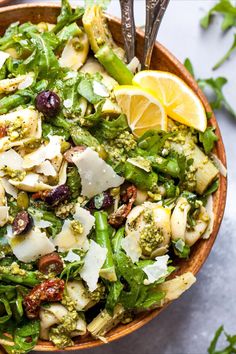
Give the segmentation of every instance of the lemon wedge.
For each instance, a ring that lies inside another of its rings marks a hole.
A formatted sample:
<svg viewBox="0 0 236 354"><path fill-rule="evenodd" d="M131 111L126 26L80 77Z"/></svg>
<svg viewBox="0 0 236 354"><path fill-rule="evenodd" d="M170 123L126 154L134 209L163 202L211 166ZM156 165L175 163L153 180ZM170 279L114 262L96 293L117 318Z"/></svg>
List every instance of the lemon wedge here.
<svg viewBox="0 0 236 354"><path fill-rule="evenodd" d="M148 92L150 91L139 87L128 85L122 85L115 87L114 92L116 99L118 104L126 115L128 120L128 123L132 131L135 136L139 137L149 129L158 130L167 130L167 118L165 110L163 106L158 99L154 97L152 93Z"/></svg>
<svg viewBox="0 0 236 354"><path fill-rule="evenodd" d="M183 124L194 128L200 131L204 132L207 126L207 120L205 110L199 98L187 84L181 79L175 75L168 72L151 70L138 72L133 79L133 84L144 89L150 90L153 95L165 106L167 114L169 117Z"/></svg>

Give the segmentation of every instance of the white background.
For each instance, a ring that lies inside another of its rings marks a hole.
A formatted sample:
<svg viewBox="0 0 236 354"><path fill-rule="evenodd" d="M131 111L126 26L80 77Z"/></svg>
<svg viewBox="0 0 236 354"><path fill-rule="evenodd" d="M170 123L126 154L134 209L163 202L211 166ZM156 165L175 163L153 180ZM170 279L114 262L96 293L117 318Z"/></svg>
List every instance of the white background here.
<svg viewBox="0 0 236 354"><path fill-rule="evenodd" d="M157 318L138 331L119 341L104 347L83 351L84 354L169 354L205 354L210 341L215 331L221 324L225 325L226 330L232 333L236 333L236 233L235 228L236 220L236 121L224 112L218 112L217 116L223 136L227 153L229 182L228 197L224 220L216 242L208 259L198 276L197 283L186 293ZM194 65L196 76L203 78L214 76L225 76L230 81L224 89L225 95L236 111L236 52L224 66L215 72L211 72L211 68L230 46L233 40L234 29L223 35L220 29L221 17L216 17L208 31L202 30L199 25L199 20L215 2L211 0L171 0L170 4L160 29L158 40L182 61L187 57L191 58ZM136 16L136 24L140 26L144 24L145 5L143 0L135 0ZM113 0L107 11L115 16L120 16L118 0ZM82 4L82 1L70 1L74 4ZM14 4L28 1L13 1Z"/></svg>

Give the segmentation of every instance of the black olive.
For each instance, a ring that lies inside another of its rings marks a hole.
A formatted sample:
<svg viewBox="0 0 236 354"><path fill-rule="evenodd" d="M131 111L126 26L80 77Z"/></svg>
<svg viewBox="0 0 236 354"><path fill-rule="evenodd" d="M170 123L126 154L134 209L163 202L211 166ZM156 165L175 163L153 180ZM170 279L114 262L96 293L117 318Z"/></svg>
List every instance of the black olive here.
<svg viewBox="0 0 236 354"><path fill-rule="evenodd" d="M96 209L98 210L102 209L106 209L113 205L114 201L113 197L107 192L105 192L98 195L97 195L90 200L89 205L89 209Z"/></svg>
<svg viewBox="0 0 236 354"><path fill-rule="evenodd" d="M12 228L13 230L14 235L26 234L28 232L32 229L33 225L33 220L30 214L26 211L20 211L16 216L13 222Z"/></svg>
<svg viewBox="0 0 236 354"><path fill-rule="evenodd" d="M52 206L54 206L64 201L69 197L70 191L68 186L66 185L61 185L49 191L45 198L46 203L47 203Z"/></svg>
<svg viewBox="0 0 236 354"><path fill-rule="evenodd" d="M55 117L59 111L60 107L60 99L57 94L51 91L41 91L36 97L35 101L35 105L38 111L43 113L46 117Z"/></svg>

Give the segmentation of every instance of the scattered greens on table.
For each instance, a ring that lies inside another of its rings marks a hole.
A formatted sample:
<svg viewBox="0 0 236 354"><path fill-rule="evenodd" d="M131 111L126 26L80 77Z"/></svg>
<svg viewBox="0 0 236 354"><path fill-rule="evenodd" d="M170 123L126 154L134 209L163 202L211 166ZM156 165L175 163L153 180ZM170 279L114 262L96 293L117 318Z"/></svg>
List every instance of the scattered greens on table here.
<svg viewBox="0 0 236 354"><path fill-rule="evenodd" d="M0 342L8 353L25 353L31 350L37 342L38 338L51 341L59 348L70 346L88 332L93 336L103 340L107 332L118 323L127 323L132 320L135 313L158 307L177 297L196 280L190 272L170 280L165 279L174 272L177 258L188 258L192 247L201 237L208 238L212 230L211 194L218 188L218 170L210 159L217 137L213 127L201 133L170 120L168 132L148 130L138 140L131 132L126 118L115 100L113 89L116 84L130 84L133 74L126 65L125 54L113 41L101 9L98 5L72 10L67 0L63 0L61 13L55 25L47 23L12 23L0 39L0 267ZM225 100L219 95L218 106ZM83 26L76 24L81 17Z"/></svg>
<svg viewBox="0 0 236 354"><path fill-rule="evenodd" d="M231 0L219 0L218 3L213 6L201 20L200 23L202 27L202 28L206 29L210 26L211 19L214 14L221 14L223 17L223 19L221 27L222 31L226 31L233 27L236 27L236 7L232 2ZM214 65L213 70L215 70L219 68L226 60L230 58L231 54L235 51L236 47L236 34L234 34L233 42L231 46L225 55Z"/></svg>
<svg viewBox="0 0 236 354"><path fill-rule="evenodd" d="M208 353L211 354L231 354L236 353L236 335L230 335L225 332L223 326L220 326L217 330L211 343L208 349ZM225 348L221 349L217 349L217 345L219 340L221 337L222 333L224 333L226 341L226 344Z"/></svg>

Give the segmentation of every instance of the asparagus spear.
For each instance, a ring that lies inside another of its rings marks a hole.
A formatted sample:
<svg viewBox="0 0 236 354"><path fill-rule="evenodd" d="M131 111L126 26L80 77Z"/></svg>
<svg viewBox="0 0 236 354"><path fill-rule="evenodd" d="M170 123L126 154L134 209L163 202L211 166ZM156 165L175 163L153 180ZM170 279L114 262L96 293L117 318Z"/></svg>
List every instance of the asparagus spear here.
<svg viewBox="0 0 236 354"><path fill-rule="evenodd" d="M12 274L12 270L11 266L0 266L0 280L9 283L7 282L11 282L28 286L32 287L36 285L40 282L37 276L37 273L32 271L21 270L20 274Z"/></svg>
<svg viewBox="0 0 236 354"><path fill-rule="evenodd" d="M101 277L102 277L110 281L116 281L117 279L114 266L113 257L110 239L109 236L109 232L107 218L107 213L103 212L95 212L94 215L95 219L96 241L99 245L107 249L107 256L103 266L100 272Z"/></svg>
<svg viewBox="0 0 236 354"><path fill-rule="evenodd" d="M106 44L99 49L95 55L95 56L98 60L104 67L109 74L120 84L132 84L133 75L131 71L129 70L125 64L115 53L115 52Z"/></svg>
<svg viewBox="0 0 236 354"><path fill-rule="evenodd" d="M30 101L30 97L24 96L17 94L12 94L14 95L3 97L0 101L0 114L5 114L11 110L12 109L13 109Z"/></svg>
<svg viewBox="0 0 236 354"><path fill-rule="evenodd" d="M71 133L71 137L75 145L83 145L95 148L98 148L100 145L97 139L91 135L89 131L78 126L75 126L71 128L70 133Z"/></svg>
<svg viewBox="0 0 236 354"><path fill-rule="evenodd" d="M124 232L125 230L123 226L122 228L118 229L113 239L112 240L112 245L114 253L116 253L120 250L121 246L121 242L124 236Z"/></svg>
<svg viewBox="0 0 236 354"><path fill-rule="evenodd" d="M168 174L173 177L175 178L179 176L180 170L177 159L173 158L170 158L166 159L160 156L148 156L147 159L151 164L153 168L161 172Z"/></svg>

